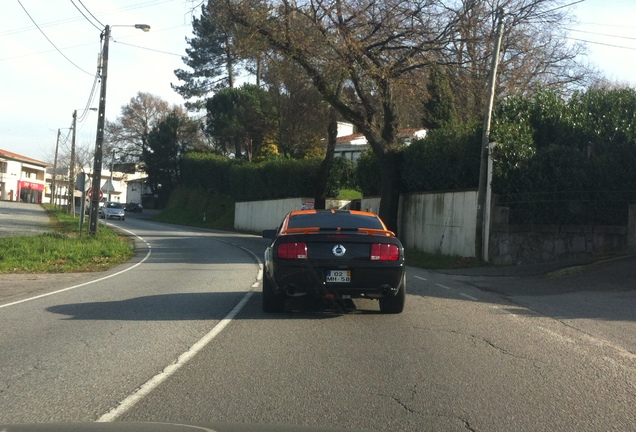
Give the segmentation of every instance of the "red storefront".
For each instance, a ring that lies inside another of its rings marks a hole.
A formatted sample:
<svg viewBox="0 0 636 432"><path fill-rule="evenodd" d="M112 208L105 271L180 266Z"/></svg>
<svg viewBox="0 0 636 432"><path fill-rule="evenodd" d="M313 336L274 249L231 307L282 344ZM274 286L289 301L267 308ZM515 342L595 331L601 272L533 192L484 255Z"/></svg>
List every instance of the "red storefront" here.
<svg viewBox="0 0 636 432"><path fill-rule="evenodd" d="M34 182L30 181L18 181L18 196L20 197L20 201L24 202L33 203L41 203L43 194L45 187L43 183Z"/></svg>

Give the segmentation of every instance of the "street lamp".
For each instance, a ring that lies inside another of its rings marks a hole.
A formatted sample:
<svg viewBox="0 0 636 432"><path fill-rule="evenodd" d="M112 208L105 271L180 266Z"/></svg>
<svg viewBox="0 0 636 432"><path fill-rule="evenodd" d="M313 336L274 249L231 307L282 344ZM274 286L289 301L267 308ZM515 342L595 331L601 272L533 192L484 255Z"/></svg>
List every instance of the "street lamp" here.
<svg viewBox="0 0 636 432"><path fill-rule="evenodd" d="M91 201L89 230L90 234L96 235L97 231L100 187L102 164L102 151L104 135L105 117L106 92L110 31L111 27L107 24L100 36L104 42L101 59L100 70L101 68L101 85L99 107L97 130L94 157ZM140 29L146 32L150 30L150 26L146 24L136 24L128 27Z"/></svg>

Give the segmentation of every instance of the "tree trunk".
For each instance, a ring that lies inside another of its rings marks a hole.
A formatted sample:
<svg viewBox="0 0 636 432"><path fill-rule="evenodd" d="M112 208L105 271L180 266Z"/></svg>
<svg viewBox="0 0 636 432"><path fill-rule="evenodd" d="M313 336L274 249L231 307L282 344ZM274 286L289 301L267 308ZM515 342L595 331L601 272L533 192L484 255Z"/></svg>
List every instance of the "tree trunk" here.
<svg viewBox="0 0 636 432"><path fill-rule="evenodd" d="M398 234L398 221L399 199L401 188L401 181L400 177L401 165L401 154L395 151L391 151L386 153L380 161L381 165L381 202L379 212L380 217L391 231Z"/></svg>
<svg viewBox="0 0 636 432"><path fill-rule="evenodd" d="M242 152L242 143L240 138L237 138L233 137L232 139L234 143L235 150L235 157L236 159L240 159L243 157Z"/></svg>
<svg viewBox="0 0 636 432"><path fill-rule="evenodd" d="M331 108L329 110L328 139L326 154L325 158L321 164L317 179L314 200L314 209L326 209L326 193L329 177L333 164L338 128L337 121L337 113L335 109Z"/></svg>

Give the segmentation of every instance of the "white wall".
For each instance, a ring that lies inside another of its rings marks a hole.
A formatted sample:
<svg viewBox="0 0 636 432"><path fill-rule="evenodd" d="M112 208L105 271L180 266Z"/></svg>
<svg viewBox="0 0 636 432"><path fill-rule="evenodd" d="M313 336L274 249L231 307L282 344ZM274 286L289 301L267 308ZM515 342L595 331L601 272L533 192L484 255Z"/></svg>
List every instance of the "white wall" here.
<svg viewBox="0 0 636 432"><path fill-rule="evenodd" d="M313 199L307 198L290 198L288 199L241 202L235 202L235 213L234 228L238 230L257 232L267 229L274 229L278 227L283 218L289 211L302 209L303 203L313 201Z"/></svg>
<svg viewBox="0 0 636 432"><path fill-rule="evenodd" d="M477 191L465 191L463 192L415 194L402 195L400 199L399 228L399 236L405 247L421 250L426 252L467 257L474 257L475 245L475 231L477 200ZM285 214L290 211L300 209L303 203L314 199L302 198L289 198L291 199L246 202L236 202L235 207L235 229L256 232L277 228ZM361 210L379 213L380 197L362 198ZM327 207L339 208L335 203L328 203Z"/></svg>
<svg viewBox="0 0 636 432"><path fill-rule="evenodd" d="M465 191L463 192L414 194L405 194L400 197L399 236L405 247L414 248L425 252L466 257L475 257L475 240L477 197L477 191Z"/></svg>
<svg viewBox="0 0 636 432"><path fill-rule="evenodd" d="M380 197L363 197L361 201L361 210L363 211L367 211L373 213L378 214L380 205Z"/></svg>
<svg viewBox="0 0 636 432"><path fill-rule="evenodd" d="M240 230L259 232L265 229L274 229L278 227L283 218L289 211L302 209L305 203L314 203L314 198L289 198L289 199L243 202L235 203L235 215L234 228ZM326 208L331 209L344 209L348 208L351 201L347 200L326 199Z"/></svg>

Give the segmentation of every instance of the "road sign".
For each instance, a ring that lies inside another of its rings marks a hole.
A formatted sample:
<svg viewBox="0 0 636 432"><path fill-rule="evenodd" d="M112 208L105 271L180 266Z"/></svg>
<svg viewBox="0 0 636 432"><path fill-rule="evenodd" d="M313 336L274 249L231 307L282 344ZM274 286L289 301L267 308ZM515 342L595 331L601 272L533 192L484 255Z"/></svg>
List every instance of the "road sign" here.
<svg viewBox="0 0 636 432"><path fill-rule="evenodd" d="M79 173L76 177L75 185L75 189L78 190L84 190L85 184L85 180L86 174L84 173Z"/></svg>
<svg viewBox="0 0 636 432"><path fill-rule="evenodd" d="M111 180L109 179L110 180L106 180L106 181L102 187L101 190L106 193L109 194L115 193L116 191Z"/></svg>
<svg viewBox="0 0 636 432"><path fill-rule="evenodd" d="M92 189L89 189L87 192L87 196L90 201L92 198ZM103 191L100 190L99 195L99 200L101 201L103 198Z"/></svg>

